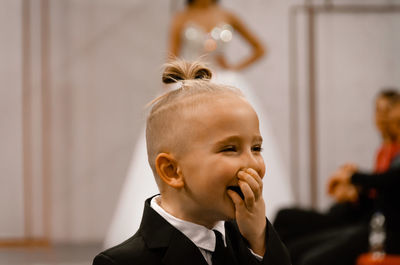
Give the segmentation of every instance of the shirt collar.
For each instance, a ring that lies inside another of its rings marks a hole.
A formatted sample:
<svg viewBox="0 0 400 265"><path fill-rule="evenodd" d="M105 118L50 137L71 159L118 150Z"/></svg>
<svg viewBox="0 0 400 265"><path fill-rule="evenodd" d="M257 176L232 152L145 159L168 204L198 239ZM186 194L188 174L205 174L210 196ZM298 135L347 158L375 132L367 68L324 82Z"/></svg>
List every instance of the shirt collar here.
<svg viewBox="0 0 400 265"><path fill-rule="evenodd" d="M216 238L213 230L219 231L222 235L223 240L226 247L224 221L220 221L216 224L212 230L200 225L177 218L173 216L167 212L158 204L161 199L161 194L152 198L151 203L151 207L167 221L173 226L181 232L187 237L198 247L209 251L214 252L216 243Z"/></svg>

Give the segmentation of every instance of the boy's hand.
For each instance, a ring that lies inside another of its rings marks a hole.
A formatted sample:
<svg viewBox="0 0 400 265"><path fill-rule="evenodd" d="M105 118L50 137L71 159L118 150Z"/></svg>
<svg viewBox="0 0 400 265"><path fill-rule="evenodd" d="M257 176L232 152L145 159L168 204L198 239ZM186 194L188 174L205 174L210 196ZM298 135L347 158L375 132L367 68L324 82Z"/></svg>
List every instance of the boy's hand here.
<svg viewBox="0 0 400 265"><path fill-rule="evenodd" d="M248 241L252 250L257 254L263 256L265 252L265 238L266 228L265 205L262 195L262 190L263 186L262 179L254 169L248 168L239 172L238 175L239 180L238 183L244 195L243 201L240 196L235 192L231 190L227 191L233 202L234 202L236 219L240 232Z"/></svg>

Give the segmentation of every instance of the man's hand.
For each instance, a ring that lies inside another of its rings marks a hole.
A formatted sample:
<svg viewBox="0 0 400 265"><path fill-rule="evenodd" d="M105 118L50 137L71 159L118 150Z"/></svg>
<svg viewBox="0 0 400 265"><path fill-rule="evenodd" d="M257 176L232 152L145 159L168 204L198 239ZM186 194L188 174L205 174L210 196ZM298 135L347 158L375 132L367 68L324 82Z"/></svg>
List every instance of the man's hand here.
<svg viewBox="0 0 400 265"><path fill-rule="evenodd" d="M333 199L334 197L337 202L357 202L358 200L358 192L357 188L353 185L349 184L339 184L334 191L332 195Z"/></svg>
<svg viewBox="0 0 400 265"><path fill-rule="evenodd" d="M351 177L357 170L357 166L353 164L346 164L341 167L332 175L328 181L327 190L329 195L333 197L336 201L341 202L356 202L358 199L358 191L356 187L350 183Z"/></svg>

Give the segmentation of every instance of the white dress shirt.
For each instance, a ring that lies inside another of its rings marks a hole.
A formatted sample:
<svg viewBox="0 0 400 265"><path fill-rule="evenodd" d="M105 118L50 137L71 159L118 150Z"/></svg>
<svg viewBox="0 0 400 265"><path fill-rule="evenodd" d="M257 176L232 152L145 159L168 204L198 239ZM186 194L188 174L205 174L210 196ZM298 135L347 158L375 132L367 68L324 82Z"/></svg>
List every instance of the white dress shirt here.
<svg viewBox="0 0 400 265"><path fill-rule="evenodd" d="M169 223L181 232L193 242L199 249L208 264L213 265L211 260L216 244L216 238L213 230L219 231L222 235L225 247L226 245L225 232L224 221L219 221L211 230L203 226L194 223L179 219L166 212L160 205L161 195L159 195L154 197L151 201L151 207L159 214ZM249 249L254 256L259 260L262 260L262 257L256 254L250 249Z"/></svg>

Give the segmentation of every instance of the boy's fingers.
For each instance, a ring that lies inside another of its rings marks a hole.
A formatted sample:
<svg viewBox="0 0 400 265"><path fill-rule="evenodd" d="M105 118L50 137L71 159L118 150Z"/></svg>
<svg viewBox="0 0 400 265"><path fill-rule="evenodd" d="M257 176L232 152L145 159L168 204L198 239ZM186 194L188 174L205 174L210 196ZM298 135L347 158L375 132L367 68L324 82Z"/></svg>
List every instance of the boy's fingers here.
<svg viewBox="0 0 400 265"><path fill-rule="evenodd" d="M244 181L240 180L239 179L238 183L244 195L244 199L246 208L249 210L254 206L255 200L255 195L253 191L250 187L248 183Z"/></svg>
<svg viewBox="0 0 400 265"><path fill-rule="evenodd" d="M241 198L237 193L231 190L227 190L227 192L229 196L232 200L235 206L236 211L241 210L245 210L246 208L244 201Z"/></svg>
<svg viewBox="0 0 400 265"><path fill-rule="evenodd" d="M251 189L254 193L255 198L258 199L259 197L262 193L262 189L259 184L254 178L254 177L249 174L249 173L242 171L238 173L238 176L239 180L245 181L249 185Z"/></svg>
<svg viewBox="0 0 400 265"><path fill-rule="evenodd" d="M262 191L263 184L261 176L259 175L257 171L252 168L249 168L245 171L249 174L256 180L259 185Z"/></svg>

